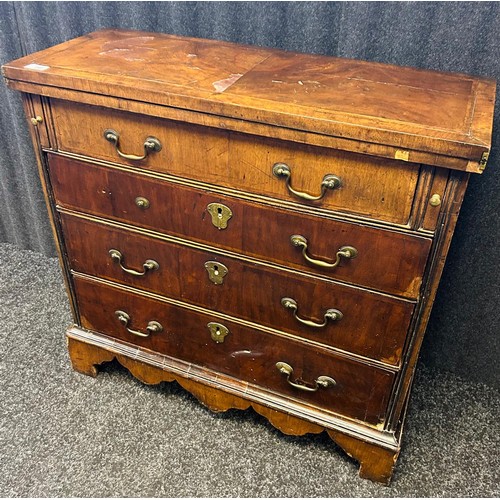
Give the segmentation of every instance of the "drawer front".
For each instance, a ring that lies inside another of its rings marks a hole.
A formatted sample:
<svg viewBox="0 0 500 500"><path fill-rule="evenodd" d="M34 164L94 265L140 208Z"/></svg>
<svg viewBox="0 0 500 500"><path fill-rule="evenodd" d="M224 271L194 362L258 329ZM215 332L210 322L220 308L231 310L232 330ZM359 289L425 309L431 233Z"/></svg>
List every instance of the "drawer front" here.
<svg viewBox="0 0 500 500"><path fill-rule="evenodd" d="M49 155L51 181L57 204L76 209L237 252L293 268L414 299L418 294L431 239L312 216L241 200L117 170L68 159L60 156ZM225 229L219 229L212 223L212 217L207 208L210 203L220 203L230 208L232 214ZM295 247L290 238L295 235L303 236L307 241L307 256L332 264L339 261L335 268L326 268L307 261L303 254L304 247ZM356 247L357 258L336 257L339 250L346 246ZM149 203L148 208L138 207L135 202L138 197L145 197Z"/></svg>
<svg viewBox="0 0 500 500"><path fill-rule="evenodd" d="M114 162L136 166L256 194L323 208L351 213L399 224L408 223L419 174L419 165L323 148L235 133L114 110L54 100L52 107L58 146L60 150ZM156 137L162 146L160 151L150 152L144 160L130 160L118 155L115 144L105 139L104 130L113 129L119 136L118 146L124 154L140 156L144 154L144 144L148 136ZM321 200L309 201L293 193L286 185L286 178L273 175L273 165L284 162L290 169L290 189L316 197L325 192ZM324 177L329 174L338 176L342 186L331 189L322 188Z"/></svg>
<svg viewBox="0 0 500 500"><path fill-rule="evenodd" d="M399 361L414 306L411 302L347 286L277 270L264 265L248 263L232 258L198 250L89 221L66 214L61 215L70 265L75 271L104 278L234 316L324 344L396 365ZM285 297L297 301L297 310L285 308L282 301ZM339 310L342 317L337 312L329 318L327 312L331 309ZM158 263L158 267L147 267L148 260ZM298 319L314 323L323 327L306 325ZM111 257L110 250L117 250L121 256Z"/></svg>
<svg viewBox="0 0 500 500"><path fill-rule="evenodd" d="M240 134L231 134L229 160L232 166L238 166L238 179L233 173L235 189L244 184L244 190L268 195L284 200L357 215L398 224L408 224L419 175L419 165L336 150ZM341 185L332 189L323 189L323 183L328 179L328 175L337 176ZM289 176L283 172L281 176L273 174L273 165L283 165L289 172ZM307 201L306 195L315 197L322 196L320 200Z"/></svg>
<svg viewBox="0 0 500 500"><path fill-rule="evenodd" d="M131 293L81 279L74 279L82 326L123 340L127 342L235 377L241 380L307 403L319 407L376 425L383 421L394 377L394 373L315 349L307 344L283 338L210 316L187 310ZM308 392L292 387L276 367L276 363L282 361L293 367L292 382L301 379L314 387L314 381L320 376L329 376L337 382L333 387L321 387L315 392ZM206 324L216 322L228 328L229 332L222 342L215 342ZM143 334L147 333L146 327L152 320L162 325L162 331L151 332L147 338L128 332L126 328ZM116 311L127 313L128 319L127 327L119 321Z"/></svg>

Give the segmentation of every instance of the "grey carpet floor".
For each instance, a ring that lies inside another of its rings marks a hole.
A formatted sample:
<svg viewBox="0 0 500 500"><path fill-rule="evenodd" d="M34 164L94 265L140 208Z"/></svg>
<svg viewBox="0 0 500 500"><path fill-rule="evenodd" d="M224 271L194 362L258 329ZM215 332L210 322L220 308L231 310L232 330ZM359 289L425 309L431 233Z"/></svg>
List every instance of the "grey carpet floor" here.
<svg viewBox="0 0 500 500"><path fill-rule="evenodd" d="M387 488L358 478L356 463L345 456L326 436L285 437L254 412L230 411L224 414L213 414L175 384L144 386L116 364L107 365L96 379L72 372L66 352L63 333L70 320L69 307L57 261L7 244L0 244L0 377L2 390L0 398L0 496L27 497L93 496L240 497L420 497L466 496L495 497L500 494L500 393L486 386L470 383L453 375L419 368L406 426L404 445L391 486Z"/></svg>

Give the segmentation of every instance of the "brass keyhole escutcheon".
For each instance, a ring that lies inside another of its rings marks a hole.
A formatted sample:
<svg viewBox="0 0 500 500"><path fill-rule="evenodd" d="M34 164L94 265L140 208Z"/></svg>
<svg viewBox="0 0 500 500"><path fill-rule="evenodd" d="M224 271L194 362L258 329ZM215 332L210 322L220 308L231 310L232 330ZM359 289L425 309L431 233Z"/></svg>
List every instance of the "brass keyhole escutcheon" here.
<svg viewBox="0 0 500 500"><path fill-rule="evenodd" d="M228 222L231 218L233 214L230 208L220 203L211 203L207 205L207 209L211 216L212 223L216 228L221 229L226 229Z"/></svg>
<svg viewBox="0 0 500 500"><path fill-rule="evenodd" d="M212 340L213 340L217 343L223 343L225 338L230 332L228 328L221 324L215 322L211 322L207 324L207 326L210 332Z"/></svg>
<svg viewBox="0 0 500 500"><path fill-rule="evenodd" d="M228 269L225 265L215 261L207 261L204 265L208 273L209 278L213 283L218 285L223 283L224 278L228 273Z"/></svg>

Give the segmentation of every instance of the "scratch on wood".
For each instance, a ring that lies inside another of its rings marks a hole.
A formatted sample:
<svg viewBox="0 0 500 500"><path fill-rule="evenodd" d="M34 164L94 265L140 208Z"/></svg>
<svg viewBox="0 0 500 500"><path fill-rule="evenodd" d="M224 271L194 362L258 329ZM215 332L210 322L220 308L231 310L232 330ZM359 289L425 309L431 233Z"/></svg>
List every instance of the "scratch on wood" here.
<svg viewBox="0 0 500 500"><path fill-rule="evenodd" d="M264 354L261 352L254 351L248 350L242 350L238 351L235 351L229 356L234 358L242 356L261 356Z"/></svg>

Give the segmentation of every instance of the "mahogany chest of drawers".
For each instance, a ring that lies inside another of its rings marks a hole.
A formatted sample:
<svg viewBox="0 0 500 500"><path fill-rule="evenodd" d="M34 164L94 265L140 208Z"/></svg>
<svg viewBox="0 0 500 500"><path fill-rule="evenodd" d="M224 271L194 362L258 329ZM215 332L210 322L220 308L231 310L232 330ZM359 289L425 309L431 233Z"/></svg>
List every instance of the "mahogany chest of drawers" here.
<svg viewBox="0 0 500 500"><path fill-rule="evenodd" d="M297 435L324 431L361 465L361 476L388 483L400 448L402 426L417 357L469 176L484 170L489 152L495 87L492 81L470 77L159 34L108 30L88 35L4 65L3 72L9 86L22 92L50 215L74 315L74 324L67 331L69 353L75 370L95 376L97 365L114 358L147 384L175 380L213 411L252 407L285 433Z"/></svg>

